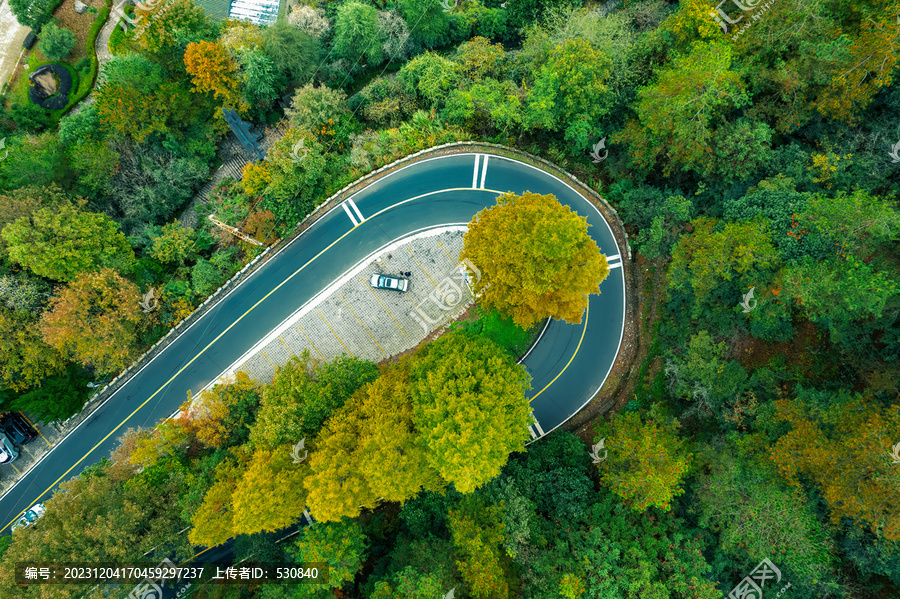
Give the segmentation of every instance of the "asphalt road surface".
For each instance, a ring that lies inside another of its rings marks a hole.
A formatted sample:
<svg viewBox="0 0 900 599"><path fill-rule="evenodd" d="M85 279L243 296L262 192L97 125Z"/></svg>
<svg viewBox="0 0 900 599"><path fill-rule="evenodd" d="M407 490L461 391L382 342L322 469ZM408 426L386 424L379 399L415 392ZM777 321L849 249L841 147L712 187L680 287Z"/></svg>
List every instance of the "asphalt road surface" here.
<svg viewBox="0 0 900 599"><path fill-rule="evenodd" d="M198 392L276 326L340 275L383 246L415 232L453 224L467 224L479 210L494 205L496 196L507 191L551 193L588 220L590 233L610 262L610 274L601 286L601 294L591 296L587 312L579 326L553 321L523 363L533 377L531 397L539 437L558 427L590 401L606 379L613 365L624 330L625 297L622 261L610 227L596 209L564 182L528 165L510 159L481 154L460 154L418 161L385 176L330 211L228 293L125 384L98 410L58 443L45 458L0 499L0 532L8 533L10 524L32 504L47 499L61 482L74 477L86 467L111 454L120 435L130 427L151 427L177 410L186 399L188 391Z"/></svg>

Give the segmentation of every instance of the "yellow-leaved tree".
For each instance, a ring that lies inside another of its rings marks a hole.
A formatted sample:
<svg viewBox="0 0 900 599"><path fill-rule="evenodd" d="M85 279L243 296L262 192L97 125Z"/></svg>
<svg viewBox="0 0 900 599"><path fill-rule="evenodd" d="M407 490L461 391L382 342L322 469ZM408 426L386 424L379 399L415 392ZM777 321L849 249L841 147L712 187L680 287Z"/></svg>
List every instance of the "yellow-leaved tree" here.
<svg viewBox="0 0 900 599"><path fill-rule="evenodd" d="M580 322L590 294L599 292L599 286L609 273L606 257L601 254L595 241L588 235L586 219L564 206L553 196L526 192L521 196L508 192L497 198L497 205L480 211L469 225L461 258L470 260L482 273L481 279L475 283L475 294L484 293L481 300L485 306L495 308L504 316L511 317L518 326L525 328L547 317L559 318L569 322Z"/></svg>

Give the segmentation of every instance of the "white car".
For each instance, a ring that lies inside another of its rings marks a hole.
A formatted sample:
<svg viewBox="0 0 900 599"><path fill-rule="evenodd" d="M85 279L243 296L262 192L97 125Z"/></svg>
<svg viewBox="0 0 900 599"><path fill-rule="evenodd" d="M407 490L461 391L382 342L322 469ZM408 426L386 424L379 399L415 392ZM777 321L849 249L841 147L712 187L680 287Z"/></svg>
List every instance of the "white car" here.
<svg viewBox="0 0 900 599"><path fill-rule="evenodd" d="M15 522L12 526L12 531L23 528L31 527L45 512L45 507L41 502L33 506L28 510L25 511Z"/></svg>
<svg viewBox="0 0 900 599"><path fill-rule="evenodd" d="M406 292L408 289L409 279L398 277L378 273L374 273L370 279L370 286L376 289L388 289L402 292Z"/></svg>
<svg viewBox="0 0 900 599"><path fill-rule="evenodd" d="M18 449L8 435L4 432L0 430L0 464L10 463L19 457L19 451Z"/></svg>

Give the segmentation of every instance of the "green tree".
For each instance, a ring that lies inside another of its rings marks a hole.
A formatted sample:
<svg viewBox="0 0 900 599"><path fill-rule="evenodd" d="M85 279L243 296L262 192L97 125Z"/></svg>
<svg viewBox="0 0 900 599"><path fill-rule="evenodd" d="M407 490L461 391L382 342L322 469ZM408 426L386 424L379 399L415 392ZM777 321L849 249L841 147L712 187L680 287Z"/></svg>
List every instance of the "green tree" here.
<svg viewBox="0 0 900 599"><path fill-rule="evenodd" d="M502 315L511 317L518 326L525 328L547 317L555 317L571 322L579 322L587 304L588 295L599 292L599 286L609 273L605 257L588 234L586 219L563 205L553 196L526 192L521 196L509 192L497 198L497 205L479 212L470 224L465 237L461 259L468 259L484 273L475 286L475 294L483 293L482 301L485 306L497 308Z"/></svg>
<svg viewBox="0 0 900 599"><path fill-rule="evenodd" d="M254 447L271 449L283 444L294 444L305 438L312 438L319 430L327 419L361 386L376 379L379 374L377 366L370 362L345 356L340 357L327 364L319 365L310 357L307 351L300 357L292 357L284 366L277 368L272 383L263 390L260 410L250 438Z"/></svg>
<svg viewBox="0 0 900 599"><path fill-rule="evenodd" d="M425 448L419 443L418 434L413 423L413 410L410 392L408 363L403 362L390 368L377 379L365 385L354 397L360 399L360 440L357 467L377 495L387 501L403 502L419 493L420 489L439 490L444 483L428 462Z"/></svg>
<svg viewBox="0 0 900 599"><path fill-rule="evenodd" d="M234 381L226 384L216 384L210 389L204 391L196 398L189 397L188 401L181 410L188 413L194 433L198 441L210 447L219 448L240 445L248 440L250 427L254 423L259 404L259 386L242 370L234 375Z"/></svg>
<svg viewBox="0 0 900 599"><path fill-rule="evenodd" d="M310 83L296 91L293 97L291 107L285 111L295 126L314 133L327 129L331 129L345 117L350 114L346 101L346 94L340 90L333 90L323 85L315 87Z"/></svg>
<svg viewBox="0 0 900 599"><path fill-rule="evenodd" d="M598 464L601 475L601 481L636 511L643 512L652 506L668 512L674 498L684 493L681 485L692 456L685 451L684 442L675 434L679 424L676 420L664 421L660 416L643 423L640 416L634 413L620 413L610 422L601 423L596 436L605 438L605 446L608 456Z"/></svg>
<svg viewBox="0 0 900 599"><path fill-rule="evenodd" d="M442 105L453 90L459 87L460 79L460 65L433 52L426 52L405 63L396 76L405 86L408 91L417 93L433 107Z"/></svg>
<svg viewBox="0 0 900 599"><path fill-rule="evenodd" d="M384 59L382 43L379 33L377 17L377 10L372 6L356 0L352 0L340 4L337 10L334 39L334 51L337 56L344 58L355 64L359 61L364 61L373 66L380 64Z"/></svg>
<svg viewBox="0 0 900 599"><path fill-rule="evenodd" d="M82 273L104 267L116 266L128 272L131 268L134 260L133 253L125 237L118 229L116 224L104 214L86 212L73 204L62 204L54 208L47 207L36 210L31 216L22 218L6 226L0 233L7 244L10 259L28 268L36 274L60 281L70 281Z"/></svg>
<svg viewBox="0 0 900 599"><path fill-rule="evenodd" d="M649 228L640 229L636 242L641 252L649 259L658 259L670 255L672 245L694 213L694 205L692 201L680 195L674 195L666 198L659 212L653 218Z"/></svg>
<svg viewBox="0 0 900 599"><path fill-rule="evenodd" d="M508 597L509 586L500 562L501 558L500 547L503 541L504 528L501 516L503 510L497 506L488 506L484 502L469 498L457 509L450 511L449 520L453 542L458 554L457 566L471 593L475 598Z"/></svg>
<svg viewBox="0 0 900 599"><path fill-rule="evenodd" d="M137 287L110 268L94 273L84 273L74 280L51 301L51 310L44 314L39 328L46 343L62 353L88 366L92 366L100 373L111 373L126 366L135 354L138 325L144 320L138 304L140 295Z"/></svg>
<svg viewBox="0 0 900 599"><path fill-rule="evenodd" d="M173 263L182 264L187 258L194 245L194 230L180 225L177 221L164 225L159 236L154 237L152 246L148 249L148 254L155 259L163 263Z"/></svg>
<svg viewBox="0 0 900 599"><path fill-rule="evenodd" d="M401 13L406 22L411 24L411 33L420 44L426 48L432 48L442 45L448 41L450 22L448 15L441 4L437 2L420 2L416 0L400 0L399 4Z"/></svg>
<svg viewBox="0 0 900 599"><path fill-rule="evenodd" d="M427 346L427 351L412 364L410 388L413 402L413 420L420 434L421 441L428 449L428 460L434 469L461 492L470 493L499 473L510 452L522 450L528 437L528 426L531 420L529 404L524 394L529 385L529 375L512 358L493 342L460 332L450 332Z"/></svg>
<svg viewBox="0 0 900 599"><path fill-rule="evenodd" d="M759 218L749 222L721 223L711 218L701 217L691 221L694 233L682 236L673 253L672 267L669 272L669 284L679 289L690 289L698 300L704 301L725 282L733 281L747 287L759 281L765 271L779 264L779 255L773 246L767 223ZM675 269L682 275L675 280Z"/></svg>
<svg viewBox="0 0 900 599"><path fill-rule="evenodd" d="M581 0L509 0L506 7L511 28L518 30L533 23L543 16L551 13L555 10L581 5Z"/></svg>
<svg viewBox="0 0 900 599"><path fill-rule="evenodd" d="M197 121L197 95L190 95L189 88L167 78L162 66L141 54L130 53L113 57L104 67L104 76L97 91L96 105L101 124L115 136L126 137L137 143L142 143L152 136L172 134L181 124ZM190 0L176 0L181 6ZM155 28L158 21L151 21Z"/></svg>
<svg viewBox="0 0 900 599"><path fill-rule="evenodd" d="M57 185L67 189L71 188L73 177L72 166L57 136L50 131L37 135L27 135L7 139L7 149L3 151L15 156L14 160L3 160L0 164L0 185L10 190L28 186L44 186Z"/></svg>
<svg viewBox="0 0 900 599"><path fill-rule="evenodd" d="M808 258L795 265L788 266L783 270L781 279L784 297L793 299L800 306L800 310L812 320L830 326L833 338L837 340L845 334L840 331L851 322L873 317L880 318L888 302L900 292L900 283L894 273L878 270L851 255L843 260L833 258L816 262Z"/></svg>
<svg viewBox="0 0 900 599"><path fill-rule="evenodd" d="M173 0L165 3L146 4L146 10L139 10L137 15L141 17L141 26L135 30L134 41L151 55L175 69L177 61L182 61L187 44L215 37L216 26L201 7L188 0Z"/></svg>
<svg viewBox="0 0 900 599"><path fill-rule="evenodd" d="M318 206L323 196L327 147L318 141L312 132L296 127L290 127L283 136L275 142L269 151L264 165L265 171L265 184L261 192L263 199L259 207L272 211L281 222L288 223L298 223ZM245 182L244 188L250 193Z"/></svg>
<svg viewBox="0 0 900 599"><path fill-rule="evenodd" d="M501 44L491 44L489 39L482 37L475 37L460 45L456 51L455 59L461 66L461 72L468 79L472 81L479 81L488 77L502 81L505 69L506 53Z"/></svg>
<svg viewBox="0 0 900 599"><path fill-rule="evenodd" d="M726 359L726 345L724 341L716 343L712 335L706 330L701 330L691 336L687 350L683 355L674 360L666 372L673 380L673 391L677 396L689 398L697 402L697 410L706 415L711 414L722 417L723 402L738 397L746 390L747 374L738 361Z"/></svg>
<svg viewBox="0 0 900 599"><path fill-rule="evenodd" d="M462 124L469 130L474 132L489 133L497 131L505 134L522 123L523 117L523 92L511 81L500 82L489 78L464 88L459 88L452 91L447 99L445 113L450 122Z"/></svg>
<svg viewBox="0 0 900 599"><path fill-rule="evenodd" d="M535 77L534 86L529 90L525 123L530 128L543 128L549 131L564 129L566 140L575 143L578 151L591 147L593 127L607 114L609 107L607 82L611 72L611 62L607 56L581 38L565 41L550 50L548 58Z"/></svg>
<svg viewBox="0 0 900 599"><path fill-rule="evenodd" d="M857 190L850 193L840 193L831 198L821 193L809 198L804 209L797 214L797 220L801 228L809 229L813 228L836 242L840 254L853 254L860 258L866 258L880 247L890 243L900 232L900 210L888 200L874 196L862 190Z"/></svg>
<svg viewBox="0 0 900 599"><path fill-rule="evenodd" d="M319 523L304 528L294 546L287 551L297 563L326 563L329 571L328 588L338 589L353 581L357 573L362 569L369 547L369 542L363 529L356 521L344 520L339 522Z"/></svg>
<svg viewBox="0 0 900 599"><path fill-rule="evenodd" d="M361 432L356 408L358 403L351 399L349 404L331 416L326 422L310 451L309 462L310 473L307 480L308 495L307 499L310 511L318 521L331 522L358 515L361 507L372 508L377 502L378 496L361 472L359 466Z"/></svg>
<svg viewBox="0 0 900 599"><path fill-rule="evenodd" d="M65 367L65 362L60 354L53 348L44 343L37 329L37 318L26 313L12 310L0 306L0 388L18 391L40 386L42 381L47 377L62 372Z"/></svg>
<svg viewBox="0 0 900 599"><path fill-rule="evenodd" d="M193 554L185 536L171 534L179 529L180 517L178 506L181 473L174 464L169 472L161 472L152 486L146 478L122 479L106 458L69 481L61 483L59 492L44 500L46 511L38 525L17 532L12 544L3 556L0 571L0 588L3 597L33 599L42 596L42 591L36 584L27 588L17 587L14 580L15 563L21 561L90 562L138 562L146 560L145 553L155 550L180 560ZM58 597L77 598L90 591L91 584L53 593Z"/></svg>
<svg viewBox="0 0 900 599"><path fill-rule="evenodd" d="M293 464L290 445L283 445L272 450L260 449L255 452L232 493L232 525L234 534L252 534L263 531L275 531L289 526L301 518L305 507L305 496L303 483L307 468Z"/></svg>
<svg viewBox="0 0 900 599"><path fill-rule="evenodd" d="M638 167L649 170L659 161L663 162L664 174L668 176L676 169L691 169L705 172L714 165L714 135L716 126L728 111L746 105L749 101L738 71L732 69L733 53L731 46L720 43L699 43L692 47L690 54L676 58L671 65L661 71L657 82L640 90L635 108L637 119L628 123L625 129L615 140L630 144L630 158Z"/></svg>
<svg viewBox="0 0 900 599"><path fill-rule="evenodd" d="M242 80L244 91L244 100L253 107L262 106L269 106L278 96L276 89L277 72L274 60L259 49L248 49L238 53L238 57L242 70Z"/></svg>
<svg viewBox="0 0 900 599"><path fill-rule="evenodd" d="M49 21L56 4L53 0L10 0L10 8L19 24L36 31Z"/></svg>
<svg viewBox="0 0 900 599"><path fill-rule="evenodd" d="M695 509L699 514L699 525L716 531L722 549L736 558L749 561L766 556L806 579L822 579L830 568L831 548L827 534L808 506L804 497L797 491L786 488L759 464L735 455L733 451L717 447L706 457L711 472L702 478L698 490L698 502Z"/></svg>
<svg viewBox="0 0 900 599"><path fill-rule="evenodd" d="M191 544L211 547L221 544L234 536L234 529L232 501L232 496L243 474L243 467L234 460L230 459L219 464L216 468L215 481L205 494L199 507L191 516L191 529L188 533L188 538Z"/></svg>
<svg viewBox="0 0 900 599"><path fill-rule="evenodd" d="M52 23L42 28L40 38L37 47L46 57L52 61L60 61L70 54L76 43L76 36L71 30L60 27Z"/></svg>
<svg viewBox="0 0 900 599"><path fill-rule="evenodd" d="M318 67L319 47L315 39L299 29L280 20L263 31L264 52L272 61L275 69L276 77L274 85L275 89L281 93L286 87L297 86L309 79Z"/></svg>

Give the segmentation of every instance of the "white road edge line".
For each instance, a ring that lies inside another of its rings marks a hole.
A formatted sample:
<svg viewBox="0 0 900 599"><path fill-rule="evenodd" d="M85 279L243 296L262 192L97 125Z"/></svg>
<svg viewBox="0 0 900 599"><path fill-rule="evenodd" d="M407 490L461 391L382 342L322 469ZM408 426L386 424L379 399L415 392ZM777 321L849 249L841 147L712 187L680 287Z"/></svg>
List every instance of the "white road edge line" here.
<svg viewBox="0 0 900 599"><path fill-rule="evenodd" d="M217 384L224 382L234 376L238 368L248 361L264 347L275 340L281 334L290 328L301 318L313 310L342 285L358 276L360 272L366 269L378 255L392 251L416 239L431 237L447 232L468 231L468 223L464 224L447 224L424 228L415 231L402 238L393 240L370 254L349 269L341 276L305 303L286 319L275 329L255 344L216 378L203 388L197 395Z"/></svg>
<svg viewBox="0 0 900 599"><path fill-rule="evenodd" d="M514 158L508 158L508 160L536 171L541 175L549 178L567 187L597 213L615 241L615 235L610 224L600 210L564 180L535 166ZM432 161L464 157L468 155L476 156L475 173L473 183L477 175L478 153L463 153L429 157L412 161L385 175L380 181L385 181L410 168L417 167ZM45 459L52 454L54 449L91 418L86 418L61 439L34 464L9 488L0 495L0 501L17 486L32 471ZM204 321L208 314L204 314L175 336L172 341L147 363L129 378L134 378L150 365L160 356L181 336L199 322ZM303 237L302 233L292 239L257 267L252 274L257 275L278 256ZM606 382L614 365L614 361L610 365L602 382L575 413L584 408L593 398ZM221 302L254 276L248 276L234 286L219 299L217 303ZM624 336L626 309L626 297L627 293L623 293L623 318L619 341L620 348ZM127 386L129 380L116 390L94 410L101 408ZM338 207L334 206L319 217L313 224L324 221L327 216ZM551 432L569 420L567 419L549 431ZM623 268L622 275L622 284L625 285Z"/></svg>

